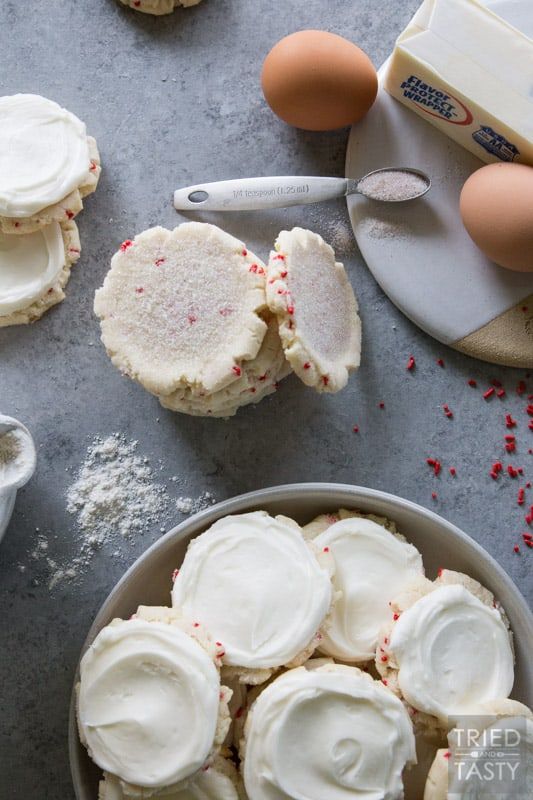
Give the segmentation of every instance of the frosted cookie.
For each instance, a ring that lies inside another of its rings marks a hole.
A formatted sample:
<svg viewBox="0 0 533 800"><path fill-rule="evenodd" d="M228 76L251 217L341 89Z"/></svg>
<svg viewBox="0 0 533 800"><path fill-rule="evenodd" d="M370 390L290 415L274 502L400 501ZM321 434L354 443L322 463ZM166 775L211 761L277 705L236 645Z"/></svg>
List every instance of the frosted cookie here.
<svg viewBox="0 0 533 800"><path fill-rule="evenodd" d="M391 608L392 623L381 630L375 665L389 688L398 693L416 710L436 719L442 727L449 728L451 718L485 702L507 698L514 683L514 658L511 637L504 614L497 606L491 593L468 576L444 570L434 583L422 579L392 601Z"/></svg>
<svg viewBox="0 0 533 800"><path fill-rule="evenodd" d="M118 777L126 794L149 795L151 790L174 786L198 773L214 754L217 734L221 742L228 730L229 716L213 652L209 652L187 633L187 626L181 624L176 613L161 608L151 612L141 608L131 620L115 620L100 632L81 660L78 699L78 722L81 739L93 761L104 770ZM154 616L163 621L143 618ZM221 716L228 720L220 725Z"/></svg>
<svg viewBox="0 0 533 800"><path fill-rule="evenodd" d="M498 780L498 797L518 797L519 791L516 773L517 764L516 757L510 769L505 756L505 746L501 748L507 732L513 732L511 741L516 742L517 732L520 737L520 758L523 765L533 763L533 714L528 707L516 701L507 699L486 704L476 709L474 715L469 714L467 722L470 745L468 746L467 733L463 724L460 729L454 728L448 734L448 747L439 749L436 754L427 777L423 800L440 800L468 798L474 795L467 792L467 784L459 779L461 774L455 765L456 761L461 762L463 777L467 768L476 774L476 759L480 757L477 772L483 774L486 758L484 751L491 747L491 742L500 749L495 767L500 763L501 775L509 781L505 788ZM496 791L496 786L489 780L486 787ZM476 737L482 743L481 750L475 746ZM524 788L531 797L531 778L529 786ZM516 754L516 745L512 748Z"/></svg>
<svg viewBox="0 0 533 800"><path fill-rule="evenodd" d="M0 232L0 327L35 322L50 308L63 300L65 295L63 290L69 279L72 265L79 259L81 248L76 224L72 221L60 224L55 223L26 235L14 236Z"/></svg>
<svg viewBox="0 0 533 800"><path fill-rule="evenodd" d="M189 7L199 4L200 0L119 0L122 4L141 12L154 15L164 15L172 13L178 6Z"/></svg>
<svg viewBox="0 0 533 800"><path fill-rule="evenodd" d="M342 520L354 518L361 518L368 519L385 528L390 532L396 535L398 531L394 522L384 517L372 514L365 514L356 510L342 508L335 512L327 512L319 515L310 522L302 527L302 533L306 539L312 540L325 531L332 525Z"/></svg>
<svg viewBox="0 0 533 800"><path fill-rule="evenodd" d="M181 387L211 393L226 387L242 375L242 362L257 357L267 326L260 314L265 311L265 267L244 247L243 243L213 225L190 221L170 231L160 227L152 228L123 243L113 258L102 288L96 292L94 309L101 322L102 340L115 366L156 395L169 396Z"/></svg>
<svg viewBox="0 0 533 800"><path fill-rule="evenodd" d="M300 228L280 232L268 264L267 300L270 308L278 317L280 334L287 359L300 379L320 392L337 392L346 385L349 372L359 367L361 346L361 323L358 314L358 305L352 288L342 264L335 261L334 250L318 235Z"/></svg>
<svg viewBox="0 0 533 800"><path fill-rule="evenodd" d="M55 222L63 222L72 219L83 207L82 198L95 190L100 173L100 160L95 140L87 136L85 125L77 117L54 102L38 95L20 94L0 97L0 231L19 234L31 232Z"/></svg>
<svg viewBox="0 0 533 800"><path fill-rule="evenodd" d="M266 512L260 511L222 518L190 544L172 589L172 603L185 616L206 627L224 648L223 662L247 683L261 683L277 668L307 660L319 642L319 630L330 608L332 597L330 571L332 560L329 554L316 554L304 540L298 528L282 519L270 517Z"/></svg>
<svg viewBox="0 0 533 800"><path fill-rule="evenodd" d="M360 663L374 658L380 629L390 620L390 601L400 592L424 572L421 555L413 545L407 543L404 537L393 533L371 519L360 517L352 517L332 524L314 539L317 546L332 553L335 563L334 588L340 595L333 609L320 646L321 652L344 661Z"/></svg>
<svg viewBox="0 0 533 800"><path fill-rule="evenodd" d="M152 796L156 798L164 798L164 800L239 800L238 790L239 778L237 771L227 760L218 757L213 765L206 768L193 778L186 781L180 788L162 789ZM107 772L100 783L98 800L131 800L131 796L124 793L120 780Z"/></svg>
<svg viewBox="0 0 533 800"><path fill-rule="evenodd" d="M415 743L411 722L401 702L379 682L354 667L331 665L311 670L301 668L292 670L275 679L259 696L249 712L245 727L243 777L248 800L286 800L290 798L305 798L309 800L339 800L350 797L371 800L382 798L403 799L402 774L406 766L416 762Z"/></svg>
<svg viewBox="0 0 533 800"><path fill-rule="evenodd" d="M199 416L228 417L233 416L240 407L259 401L276 390L280 381L292 371L285 359L275 318L263 315L268 328L256 358L242 362L240 377L225 388L213 393L186 387L176 390L173 394L159 398L162 405L173 410Z"/></svg>

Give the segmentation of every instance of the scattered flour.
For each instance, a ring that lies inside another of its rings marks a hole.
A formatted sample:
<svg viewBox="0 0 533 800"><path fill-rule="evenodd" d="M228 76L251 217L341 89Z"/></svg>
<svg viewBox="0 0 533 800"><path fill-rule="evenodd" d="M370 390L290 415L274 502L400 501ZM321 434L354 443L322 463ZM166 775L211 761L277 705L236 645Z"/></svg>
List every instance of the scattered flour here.
<svg viewBox="0 0 533 800"><path fill-rule="evenodd" d="M216 503L216 499L209 492L205 491L196 498L188 497L179 497L176 501L176 507L178 511L183 514L190 514L197 513L207 508Z"/></svg>
<svg viewBox="0 0 533 800"><path fill-rule="evenodd" d="M352 230L347 223L339 219L328 224L327 230L324 237L327 242L332 246L337 256L347 254L354 246L354 236Z"/></svg>
<svg viewBox="0 0 533 800"><path fill-rule="evenodd" d="M86 456L73 484L68 488L66 496L68 512L77 518L79 551L66 563L59 563L51 557L48 538L38 529L36 543L29 555L32 560L44 563L47 571L46 581L50 590L59 585L76 581L87 571L96 552L104 546L115 546L109 557L114 559L121 558L125 541L133 548L138 537L158 525L160 532L165 533L171 521L172 503L166 486L156 481L148 458L137 455L138 441L129 441L121 434L115 433L104 439L96 437L87 449ZM182 514L193 514L217 502L211 493L204 491L198 497L179 497L175 502L175 509ZM169 479L176 487L182 483L177 475ZM25 565L19 564L20 571L25 571ZM159 463L159 472L163 471L163 464Z"/></svg>
<svg viewBox="0 0 533 800"><path fill-rule="evenodd" d="M0 436L0 465L4 466L18 459L22 453L22 445L18 433L15 431L11 431Z"/></svg>
<svg viewBox="0 0 533 800"><path fill-rule="evenodd" d="M363 222L363 230L366 235L374 239L403 239L408 238L408 231L402 224L372 217L367 217Z"/></svg>
<svg viewBox="0 0 533 800"><path fill-rule="evenodd" d="M169 498L165 487L154 482L152 469L147 458L142 458L136 454L137 441L128 442L122 434L113 434L104 440L97 438L87 450L87 456L76 480L67 492L67 511L76 515L79 528L90 545L100 545L117 533L125 538L142 532L152 525L168 508Z"/></svg>

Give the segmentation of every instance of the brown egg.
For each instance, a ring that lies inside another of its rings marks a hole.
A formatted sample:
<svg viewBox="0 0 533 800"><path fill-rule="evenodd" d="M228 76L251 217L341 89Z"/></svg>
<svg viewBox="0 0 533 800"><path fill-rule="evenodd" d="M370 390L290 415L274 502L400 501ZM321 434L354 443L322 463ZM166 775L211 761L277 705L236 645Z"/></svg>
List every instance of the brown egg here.
<svg viewBox="0 0 533 800"><path fill-rule="evenodd" d="M349 125L361 119L371 107L377 94L377 74L369 58L360 48L340 36L323 31L306 30L289 35L276 44L265 59L261 77L262 88L267 102L275 114L290 125L309 130L330 130Z"/></svg>
<svg viewBox="0 0 533 800"><path fill-rule="evenodd" d="M533 272L533 167L520 164L506 163L495 163L481 168L472 174L463 186L460 199L460 212L466 229L472 239L488 258L507 269L524 272Z"/></svg>

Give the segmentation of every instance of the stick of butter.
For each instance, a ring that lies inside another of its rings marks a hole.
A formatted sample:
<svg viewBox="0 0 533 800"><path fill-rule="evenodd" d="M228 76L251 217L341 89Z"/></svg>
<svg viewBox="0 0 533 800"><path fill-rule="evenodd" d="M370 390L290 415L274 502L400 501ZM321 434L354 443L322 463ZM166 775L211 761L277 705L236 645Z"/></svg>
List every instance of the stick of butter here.
<svg viewBox="0 0 533 800"><path fill-rule="evenodd" d="M425 0L397 41L385 79L385 88L389 93L464 147L486 162L513 161L533 165L533 38L533 0Z"/></svg>

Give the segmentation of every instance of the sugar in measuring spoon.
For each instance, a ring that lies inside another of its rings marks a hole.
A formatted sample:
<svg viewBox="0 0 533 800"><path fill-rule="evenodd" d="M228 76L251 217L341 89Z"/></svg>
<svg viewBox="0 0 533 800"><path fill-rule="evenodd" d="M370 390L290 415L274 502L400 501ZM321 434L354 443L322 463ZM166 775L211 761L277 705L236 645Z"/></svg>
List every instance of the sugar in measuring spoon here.
<svg viewBox="0 0 533 800"><path fill-rule="evenodd" d="M307 177L290 176L249 178L201 184L177 190L174 194L174 207L178 210L233 211L268 209L315 203L358 193L376 202L405 202L423 197L431 188L431 180L423 171L406 167L388 167L373 171L358 179L353 179L311 176Z"/></svg>

